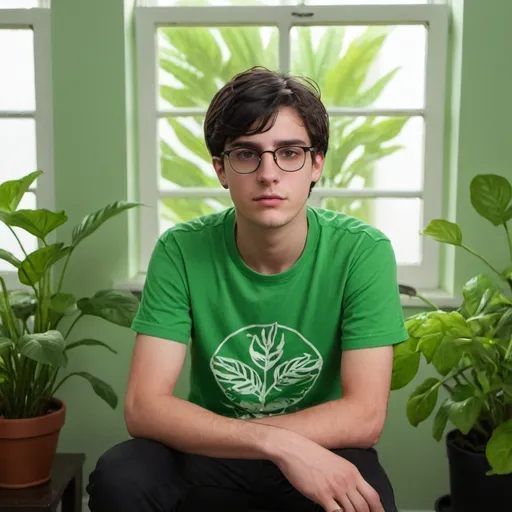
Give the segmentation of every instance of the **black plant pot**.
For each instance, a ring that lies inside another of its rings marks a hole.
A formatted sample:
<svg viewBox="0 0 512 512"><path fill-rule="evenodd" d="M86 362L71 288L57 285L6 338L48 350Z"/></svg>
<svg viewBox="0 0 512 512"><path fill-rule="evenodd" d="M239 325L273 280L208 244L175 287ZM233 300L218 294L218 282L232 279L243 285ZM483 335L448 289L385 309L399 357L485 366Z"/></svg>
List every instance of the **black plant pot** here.
<svg viewBox="0 0 512 512"><path fill-rule="evenodd" d="M435 504L435 512L453 512L453 509L451 505L451 498L449 495L445 495L438 499Z"/></svg>
<svg viewBox="0 0 512 512"><path fill-rule="evenodd" d="M486 472L491 469L484 454L478 454L465 449L455 442L456 437L461 435L456 431L451 431L447 436L446 440L449 463L450 476L451 506L453 512L510 512L512 508L512 474L487 476Z"/></svg>

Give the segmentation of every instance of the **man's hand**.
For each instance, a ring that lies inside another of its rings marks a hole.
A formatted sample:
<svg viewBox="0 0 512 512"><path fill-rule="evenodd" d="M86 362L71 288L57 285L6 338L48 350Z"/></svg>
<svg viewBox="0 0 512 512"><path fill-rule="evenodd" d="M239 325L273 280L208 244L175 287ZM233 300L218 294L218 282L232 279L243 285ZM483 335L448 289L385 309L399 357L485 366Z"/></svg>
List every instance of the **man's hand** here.
<svg viewBox="0 0 512 512"><path fill-rule="evenodd" d="M306 497L323 507L326 512L332 512L340 510L344 512L384 512L378 493L364 480L356 467L350 462L309 440L305 438L293 436L292 442L286 444L273 459L274 462L293 486Z"/></svg>

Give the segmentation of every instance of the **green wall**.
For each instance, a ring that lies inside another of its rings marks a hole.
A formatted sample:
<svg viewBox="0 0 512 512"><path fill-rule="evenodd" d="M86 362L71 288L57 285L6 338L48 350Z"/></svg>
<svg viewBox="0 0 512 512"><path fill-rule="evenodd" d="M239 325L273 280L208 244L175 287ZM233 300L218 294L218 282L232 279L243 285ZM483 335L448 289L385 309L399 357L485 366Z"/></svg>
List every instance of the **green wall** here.
<svg viewBox="0 0 512 512"><path fill-rule="evenodd" d="M52 8L56 207L67 211L71 226L59 233L60 238L67 241L72 226L86 214L114 200L134 198L136 150L132 54L133 50L133 29L130 16L134 0L52 0ZM504 254L506 247L501 234L473 214L468 196L469 182L476 173L489 172L512 175L509 130L512 108L509 96L512 86L512 70L509 57L512 35L507 35L508 21L512 16L512 2L501 0L471 1L453 0L451 79L453 93L447 108L447 174L445 194L450 203L446 214L462 225L465 239L473 248L486 250L489 256ZM60 395L68 404L67 421L61 435L59 450L86 452L86 478L102 451L126 437L122 405L134 338L132 331L91 319L77 325L76 337L93 337L107 341L119 351L117 355L98 350L80 349L70 361L70 370L86 370L112 383L120 398L120 405L114 412L94 395L88 384L79 380L69 380ZM392 393L387 424L379 446L381 460L392 480L401 510L432 510L435 499L448 491L448 473L444 445L431 439L429 422L415 429L406 422L404 405L408 394L428 373L425 369L407 389ZM84 243L69 267L66 289L80 297L111 285L113 280L126 278L133 269L128 240L136 240L132 216L123 216L112 221ZM456 289L482 267L471 257L456 252L454 263L446 266L445 279L455 278Z"/></svg>

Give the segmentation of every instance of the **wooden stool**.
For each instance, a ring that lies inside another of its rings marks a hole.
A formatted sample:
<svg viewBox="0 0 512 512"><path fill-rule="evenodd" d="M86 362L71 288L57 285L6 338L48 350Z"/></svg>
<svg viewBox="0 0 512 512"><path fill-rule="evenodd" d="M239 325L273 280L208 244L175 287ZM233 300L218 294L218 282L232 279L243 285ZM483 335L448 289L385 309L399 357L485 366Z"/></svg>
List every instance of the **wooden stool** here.
<svg viewBox="0 0 512 512"><path fill-rule="evenodd" d="M52 469L52 476L50 481L39 486L22 489L0 489L0 512L30 512L45 511L56 512L60 502L61 506L61 512L82 512L82 482L83 464L85 460L85 454L70 454L58 453L55 457Z"/></svg>

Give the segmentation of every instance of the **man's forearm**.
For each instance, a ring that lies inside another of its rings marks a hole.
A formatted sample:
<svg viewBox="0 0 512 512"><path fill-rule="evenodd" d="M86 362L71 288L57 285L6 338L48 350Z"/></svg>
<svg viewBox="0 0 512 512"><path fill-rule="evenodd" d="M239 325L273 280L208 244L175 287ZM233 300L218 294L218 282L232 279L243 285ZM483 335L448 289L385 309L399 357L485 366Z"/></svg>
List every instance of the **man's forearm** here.
<svg viewBox="0 0 512 512"><path fill-rule="evenodd" d="M278 446L285 442L290 433L283 429L275 426L256 424L220 416L196 405L172 396L164 396L154 399L131 403L125 409L126 422L129 433L134 437L142 437L159 441L179 450L185 452L214 457L262 459L272 460Z"/></svg>
<svg viewBox="0 0 512 512"><path fill-rule="evenodd" d="M351 447L370 447L376 444L382 429L382 420L364 410L361 405L342 399L331 401L293 413L248 420L252 423L281 427L295 432L328 449L337 449Z"/></svg>

